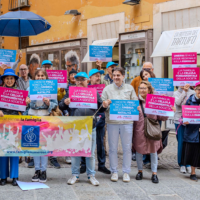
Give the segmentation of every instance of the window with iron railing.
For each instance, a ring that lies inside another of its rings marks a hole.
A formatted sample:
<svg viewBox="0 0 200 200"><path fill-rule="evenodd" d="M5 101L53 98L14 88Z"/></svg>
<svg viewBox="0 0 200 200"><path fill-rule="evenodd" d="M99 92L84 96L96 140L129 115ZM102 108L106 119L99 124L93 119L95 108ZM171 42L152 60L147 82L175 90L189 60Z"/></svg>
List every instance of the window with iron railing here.
<svg viewBox="0 0 200 200"><path fill-rule="evenodd" d="M28 0L9 0L9 9L10 11L20 9L18 8L30 7Z"/></svg>

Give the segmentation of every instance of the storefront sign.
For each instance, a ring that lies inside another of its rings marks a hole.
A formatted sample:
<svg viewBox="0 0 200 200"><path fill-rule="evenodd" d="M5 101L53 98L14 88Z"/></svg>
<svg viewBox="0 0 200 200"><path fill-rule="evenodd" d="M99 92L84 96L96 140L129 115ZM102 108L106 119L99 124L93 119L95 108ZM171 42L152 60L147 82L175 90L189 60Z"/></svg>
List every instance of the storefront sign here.
<svg viewBox="0 0 200 200"><path fill-rule="evenodd" d="M25 111L26 109L26 99L28 96L28 91L26 91L15 89L8 88L2 87L0 87L0 107L3 108L12 110L21 111Z"/></svg>
<svg viewBox="0 0 200 200"><path fill-rule="evenodd" d="M145 112L146 114L150 114L162 116L174 116L174 111L172 110L172 106L173 108L175 102L175 98L171 97L163 96L148 94L146 98Z"/></svg>
<svg viewBox="0 0 200 200"><path fill-rule="evenodd" d="M31 80L29 81L30 85L30 99L33 100L42 100L44 98L53 99L57 100L57 80Z"/></svg>
<svg viewBox="0 0 200 200"><path fill-rule="evenodd" d="M197 53L195 52L190 52L186 53L172 53L172 68L177 68L192 67L197 67Z"/></svg>
<svg viewBox="0 0 200 200"><path fill-rule="evenodd" d="M138 121L139 119L139 113L138 109L137 109L139 105L139 101L137 100L111 100L112 103L110 105L110 120L125 121L131 121L129 120Z"/></svg>
<svg viewBox="0 0 200 200"><path fill-rule="evenodd" d="M121 35L121 41L126 40L134 39L143 38L146 36L145 32L140 32L136 33L133 33L129 34Z"/></svg>
<svg viewBox="0 0 200 200"><path fill-rule="evenodd" d="M186 86L184 85L189 84L191 86L195 86L196 83L199 82L199 75L200 69L198 68L174 68L173 71L173 81L174 79L173 85L176 86Z"/></svg>
<svg viewBox="0 0 200 200"><path fill-rule="evenodd" d="M183 123L185 122L189 122L189 124L200 124L200 106L193 106L183 105L182 107L183 119Z"/></svg>
<svg viewBox="0 0 200 200"><path fill-rule="evenodd" d="M52 116L54 117L46 116L38 116L8 115L3 116L5 117L0 117L0 156L17 156L15 157L22 156L76 156L91 157L92 136L93 119L91 116L85 117L68 117Z"/></svg>
<svg viewBox="0 0 200 200"><path fill-rule="evenodd" d="M173 80L174 79L168 78L148 78L149 83L150 82L154 89L154 94L157 95L162 95L173 96L174 91Z"/></svg>
<svg viewBox="0 0 200 200"><path fill-rule="evenodd" d="M76 87L69 87L69 96L71 103L69 105L70 108L86 108L97 109L97 90L92 88Z"/></svg>
<svg viewBox="0 0 200 200"><path fill-rule="evenodd" d="M58 82L57 86L59 87L57 88L67 88L67 71L65 70L46 70L46 71L48 75L49 80L57 80Z"/></svg>
<svg viewBox="0 0 200 200"><path fill-rule="evenodd" d="M99 84L95 85L88 85L88 88L92 88L96 89L100 96L101 96L104 88L105 88L105 84Z"/></svg>
<svg viewBox="0 0 200 200"><path fill-rule="evenodd" d="M0 66L3 64L7 65L8 67L12 67L15 62L16 58L16 50L12 50L0 49Z"/></svg>
<svg viewBox="0 0 200 200"><path fill-rule="evenodd" d="M90 61L95 61L100 60L104 62L108 62L112 61L112 46L100 46L90 45L89 48L89 53Z"/></svg>

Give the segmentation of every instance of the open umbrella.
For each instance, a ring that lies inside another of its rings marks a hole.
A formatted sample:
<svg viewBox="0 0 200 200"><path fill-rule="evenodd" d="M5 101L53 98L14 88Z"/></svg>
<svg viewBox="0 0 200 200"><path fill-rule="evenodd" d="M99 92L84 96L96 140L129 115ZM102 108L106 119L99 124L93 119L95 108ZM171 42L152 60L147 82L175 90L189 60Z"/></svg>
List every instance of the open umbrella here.
<svg viewBox="0 0 200 200"><path fill-rule="evenodd" d="M20 39L20 50L21 48L21 37L37 35L50 29L52 27L51 26L45 19L38 15L34 13L26 11L16 11L14 12L9 12L5 14L0 16L0 36L4 36L19 37Z"/></svg>

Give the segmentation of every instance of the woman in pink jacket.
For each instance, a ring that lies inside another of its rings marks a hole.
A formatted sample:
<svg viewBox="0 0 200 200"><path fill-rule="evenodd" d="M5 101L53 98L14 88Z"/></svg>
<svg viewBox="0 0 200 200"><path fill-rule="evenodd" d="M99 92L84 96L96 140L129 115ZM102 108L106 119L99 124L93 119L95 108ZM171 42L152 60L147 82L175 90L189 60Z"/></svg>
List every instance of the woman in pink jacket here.
<svg viewBox="0 0 200 200"><path fill-rule="evenodd" d="M142 180L143 176L142 169L143 171L143 155L148 154L150 154L151 158L151 163L152 177L151 179L153 183L158 183L159 181L157 175L158 156L157 154L161 153L163 148L162 144L162 140L152 140L145 137L144 132L144 116L141 108L141 110L139 113L139 121L134 122L133 135L133 151L136 151L136 158L138 169L138 173L136 176L136 180ZM142 103L144 109L145 107L146 98L147 94L153 94L153 90L154 90L150 83L146 81L141 81L140 85L139 86L139 99ZM148 118L156 119L158 120L165 121L169 118L168 117L146 114Z"/></svg>

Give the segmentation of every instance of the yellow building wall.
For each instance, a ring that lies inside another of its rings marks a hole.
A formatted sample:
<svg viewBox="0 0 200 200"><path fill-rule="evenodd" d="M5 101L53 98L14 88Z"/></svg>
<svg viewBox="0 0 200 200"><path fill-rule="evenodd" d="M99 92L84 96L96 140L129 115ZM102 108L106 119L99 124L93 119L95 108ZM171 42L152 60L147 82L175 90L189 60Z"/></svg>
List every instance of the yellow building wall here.
<svg viewBox="0 0 200 200"><path fill-rule="evenodd" d="M52 26L50 30L39 35L35 36L31 36L29 40L29 45L33 45L49 43L72 39L87 37L87 19L121 12L125 12L125 31L143 30L153 28L153 4L158 3L169 1L170 0L141 0L140 4L133 6L122 4L125 0L56 0L29 0L30 8L25 8L21 9L33 12L45 18ZM18 49L18 38L4 37L2 46L6 49ZM2 14L8 13L8 6L9 0L1 0L2 7L1 10ZM76 9L82 14L78 16L68 15L64 15L65 11L69 10ZM21 63L25 63L25 53L23 53L23 58Z"/></svg>

